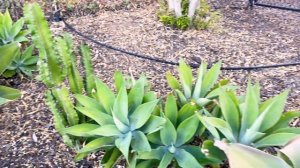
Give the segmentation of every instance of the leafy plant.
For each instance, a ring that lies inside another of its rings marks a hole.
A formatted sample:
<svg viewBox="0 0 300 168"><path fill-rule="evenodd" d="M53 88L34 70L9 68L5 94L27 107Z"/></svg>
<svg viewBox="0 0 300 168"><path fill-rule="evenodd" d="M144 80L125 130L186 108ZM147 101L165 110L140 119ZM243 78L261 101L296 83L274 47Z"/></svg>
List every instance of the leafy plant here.
<svg viewBox="0 0 300 168"><path fill-rule="evenodd" d="M228 85L228 80L222 80L217 84L217 80L220 73L221 63L214 64L208 71L207 68L207 63L203 62L199 68L197 77L194 81L193 73L192 75L192 70L184 61L180 61L180 64L178 69L179 77L179 81L169 72L167 72L166 76L168 84L174 91L178 99L181 106L189 102L194 102L202 108L212 103L214 104L215 100L219 94L222 89L235 89L235 87Z"/></svg>
<svg viewBox="0 0 300 168"><path fill-rule="evenodd" d="M22 18L17 21L18 22L13 23L10 14L8 10L6 10L6 11L3 15L0 11L0 46L3 45L8 44L12 42L23 42L28 40L25 36L29 33L25 30L22 30L24 25L24 19Z"/></svg>
<svg viewBox="0 0 300 168"><path fill-rule="evenodd" d="M91 152L101 148L116 148L121 152L128 162L128 164L133 165L135 164L135 152L150 151L151 149L150 145L147 139L146 134L152 133L159 130L165 122L163 118L153 115L156 106L159 100L154 96L152 92L145 92L144 88L145 88L146 81L144 77L141 77L129 91L127 94L127 92L124 81L116 79L116 82L118 93L116 97L112 91L100 80L96 80L96 86L95 97L94 99L81 95L76 95L76 100L82 105L75 107L78 111L95 121L96 123L87 124L87 123L77 125L64 129L64 133L66 133L74 136L87 137L94 137L95 139L91 141L80 150L78 151L79 155Z"/></svg>
<svg viewBox="0 0 300 168"><path fill-rule="evenodd" d="M215 11L212 11L212 10L208 3L204 0L181 0L183 1L175 0L159 0L160 8L157 14L159 18L160 21L166 25L169 25L180 29L185 30L189 27L193 26L198 30L202 29L206 29L210 27L216 23L219 19L219 13Z"/></svg>
<svg viewBox="0 0 300 168"><path fill-rule="evenodd" d="M279 151L279 157L274 156L270 154L264 152L251 147L236 143L229 144L225 142L220 141L216 141L215 144L217 146L221 149L224 150L229 160L229 164L231 168L241 168L239 167L248 168L258 167L271 168L297 168L299 167L300 159L300 153L298 149L298 148L300 144L300 139L298 138L293 140L280 150Z"/></svg>
<svg viewBox="0 0 300 168"><path fill-rule="evenodd" d="M4 72L6 68L10 65L16 55L17 55L19 48L17 43L12 43L2 46L0 46L0 61L1 59L0 68L0 75ZM20 97L20 93L18 90L4 86L0 85L0 105L2 105L6 103L19 97Z"/></svg>
<svg viewBox="0 0 300 168"><path fill-rule="evenodd" d="M14 76L16 73L20 74L22 73L30 77L32 77L32 71L34 71L36 67L36 64L38 60L38 57L32 55L33 53L34 46L33 45L26 48L26 49L21 55L20 51L16 56L12 62L10 66L8 66L6 70L3 74L3 76L7 78L10 77Z"/></svg>
<svg viewBox="0 0 300 168"><path fill-rule="evenodd" d="M225 137L229 142L236 143L240 143L258 148L262 148L272 146L282 146L292 139L296 137L300 136L300 128L293 128L289 127L289 122L294 118L300 116L300 112L287 112L283 113L285 103L288 95L288 90L278 95L263 102L261 102L260 97L259 85L258 84L254 86L249 83L245 97L240 99L232 92L221 92L219 99L219 104L223 118L218 118L210 116L204 116L198 113L198 116L201 121L211 133L213 137L219 140Z"/></svg>
<svg viewBox="0 0 300 168"><path fill-rule="evenodd" d="M165 168L169 165L175 160L174 164L184 168L195 167L202 167L206 164L213 163L201 152L201 148L198 146L190 145L189 142L191 142L196 134L197 131L201 125L198 120L193 111L196 107L193 107L188 104L181 108L178 112L175 98L173 95L169 95L166 102L164 113L167 122L164 126L159 132L148 135L148 138L154 148L148 152L143 152L138 155L138 159L148 160L139 163L138 167L144 164L150 160L152 161L152 166L156 163L158 168ZM156 162L156 160L160 160L160 162Z"/></svg>

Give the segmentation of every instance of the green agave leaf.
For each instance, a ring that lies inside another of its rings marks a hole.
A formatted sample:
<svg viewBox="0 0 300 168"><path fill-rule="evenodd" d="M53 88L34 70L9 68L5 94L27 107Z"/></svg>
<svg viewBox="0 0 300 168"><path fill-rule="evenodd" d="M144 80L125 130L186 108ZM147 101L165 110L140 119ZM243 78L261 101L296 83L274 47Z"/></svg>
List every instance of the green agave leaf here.
<svg viewBox="0 0 300 168"><path fill-rule="evenodd" d="M165 111L165 116L171 121L173 125L176 125L177 123L177 118L178 110L177 106L176 99L173 94L169 94L166 100L165 108L164 113Z"/></svg>
<svg viewBox="0 0 300 168"><path fill-rule="evenodd" d="M155 132L159 130L163 127L166 122L166 120L164 118L152 115L151 116L147 122L138 130L140 130L145 133L149 133L150 134Z"/></svg>
<svg viewBox="0 0 300 168"><path fill-rule="evenodd" d="M147 160L155 159L159 160L163 158L164 155L167 150L164 146L161 146L155 149L151 149L153 150L145 152L140 152L138 155L138 159L142 159Z"/></svg>
<svg viewBox="0 0 300 168"><path fill-rule="evenodd" d="M158 161L156 160L145 160L147 161L142 161L137 164L136 167L137 168L146 168L157 167L158 163Z"/></svg>
<svg viewBox="0 0 300 168"><path fill-rule="evenodd" d="M167 72L166 75L167 82L168 84L171 88L171 89L176 90L180 90L181 88L180 84L176 78L169 72Z"/></svg>
<svg viewBox="0 0 300 168"><path fill-rule="evenodd" d="M185 168L201 168L204 167L200 165L198 161L197 161L193 155L182 149L178 149L175 154L175 158L180 167Z"/></svg>
<svg viewBox="0 0 300 168"><path fill-rule="evenodd" d="M156 145L164 145L161 140L160 133L161 132L153 132L155 133L151 133L147 135L147 137L148 141Z"/></svg>
<svg viewBox="0 0 300 168"><path fill-rule="evenodd" d="M211 88L213 87L217 80L219 75L220 75L221 71L220 68L221 70L221 62L218 63L213 65L210 69L211 70L208 70L204 77L201 88L201 92L200 97L204 97Z"/></svg>
<svg viewBox="0 0 300 168"><path fill-rule="evenodd" d="M99 125L84 123L85 124L80 124L69 127L62 130L62 133L67 134L73 135L76 136L88 137L90 135L89 132L98 128L99 128Z"/></svg>
<svg viewBox="0 0 300 168"><path fill-rule="evenodd" d="M89 131L88 134L89 135L93 136L96 135L108 137L115 136L119 136L121 133L115 125L104 125L102 126L101 126L95 129Z"/></svg>
<svg viewBox="0 0 300 168"><path fill-rule="evenodd" d="M88 108L91 109L99 110L100 111L105 112L105 111L101 104L100 104L94 99L87 96L85 96L81 94L75 94L75 97L78 102L83 106Z"/></svg>
<svg viewBox="0 0 300 168"><path fill-rule="evenodd" d="M110 90L108 86L101 81L100 79L96 79L96 85L97 91L96 95L97 99L102 105L104 108L106 112L106 113L111 114L111 110L114 105L115 97L114 93ZM126 101L127 103L127 100Z"/></svg>
<svg viewBox="0 0 300 168"><path fill-rule="evenodd" d="M178 113L178 117L177 122L180 123L185 120L191 116L193 116L195 113L197 109L197 105L193 102L186 104L180 109Z"/></svg>
<svg viewBox="0 0 300 168"><path fill-rule="evenodd" d="M154 109L158 102L158 100L156 100L146 103L143 104L137 107L135 111L131 114L129 118L131 125L131 129L137 129L142 127L149 119Z"/></svg>
<svg viewBox="0 0 300 168"><path fill-rule="evenodd" d="M128 114L128 98L125 86L122 86L122 87L119 92L117 96L116 100L114 104L112 112L114 120L118 120L123 123L123 124L128 126L129 125Z"/></svg>
<svg viewBox="0 0 300 168"><path fill-rule="evenodd" d="M166 123L165 125L160 131L161 142L165 145L172 145L176 143L177 138L177 134L176 130L174 126L170 120L166 118Z"/></svg>
<svg viewBox="0 0 300 168"><path fill-rule="evenodd" d="M16 89L11 88L4 86L0 85L0 105L1 105L8 102L9 101L19 98L21 95L20 91Z"/></svg>
<svg viewBox="0 0 300 168"><path fill-rule="evenodd" d="M157 99L157 96L155 92L153 91L152 91L145 93L145 94L143 98L143 101L142 102L144 103L152 101Z"/></svg>
<svg viewBox="0 0 300 168"><path fill-rule="evenodd" d="M300 143L300 138L296 138L291 141L284 147L280 150L279 156L283 156L281 155L283 154L288 157L289 161L292 162L293 168L297 168L300 167L300 153L299 149Z"/></svg>
<svg viewBox="0 0 300 168"><path fill-rule="evenodd" d="M146 136L143 132L139 131L137 131L133 133L132 142L131 140L131 145L133 150L138 152L151 151L151 147Z"/></svg>
<svg viewBox="0 0 300 168"><path fill-rule="evenodd" d="M207 67L207 63L203 63L205 62L201 63L200 67L199 67L197 80L195 86L193 93L193 97L194 99L198 99L200 96L202 84L204 75L206 73Z"/></svg>
<svg viewBox="0 0 300 168"><path fill-rule="evenodd" d="M117 139L116 138L115 144L117 148L121 151L127 161L128 163L129 161L129 156L128 158L129 152L129 150L132 138L132 134L133 133L129 132L128 133Z"/></svg>
<svg viewBox="0 0 300 168"><path fill-rule="evenodd" d="M223 115L228 124L229 124L232 131L234 137L238 137L239 133L240 125L240 116L239 111L235 103L226 92L222 92L224 93L221 93L219 98L220 100L220 105L222 112Z"/></svg>
<svg viewBox="0 0 300 168"><path fill-rule="evenodd" d="M271 146L283 146L287 144L288 142L297 137L300 137L300 135L299 134L289 133L276 133L269 135L258 141L254 143L254 146L258 148L261 148Z"/></svg>
<svg viewBox="0 0 300 168"><path fill-rule="evenodd" d="M225 86L221 86L209 92L205 97L205 98L210 99L217 98L222 92L227 91L234 91L238 89L238 86L226 85Z"/></svg>
<svg viewBox="0 0 300 168"><path fill-rule="evenodd" d="M124 77L120 71L116 71L114 74L115 87L117 92L119 92L122 86L125 86L126 83Z"/></svg>
<svg viewBox="0 0 300 168"><path fill-rule="evenodd" d="M239 142L246 145L252 145L252 144L254 141L259 139L266 135L266 133L264 133L256 131L255 130L250 128L251 129L247 129L244 136L242 137L240 137Z"/></svg>
<svg viewBox="0 0 300 168"><path fill-rule="evenodd" d="M181 123L179 125L177 129L177 136L176 145L179 146L180 146L186 143L191 139L192 139L196 132L199 124L199 121L195 114L192 116L185 120Z"/></svg>
<svg viewBox="0 0 300 168"><path fill-rule="evenodd" d="M203 115L201 114L203 113L197 112L196 114L198 118L201 122L211 134L215 139L220 140L221 140L221 138L219 134L219 133L216 128L206 121Z"/></svg>
<svg viewBox="0 0 300 168"><path fill-rule="evenodd" d="M181 104L183 105L187 103L188 100L187 99L183 93L179 90L175 90L175 92L179 99Z"/></svg>
<svg viewBox="0 0 300 168"><path fill-rule="evenodd" d="M300 127L288 127L284 128L281 128L273 132L274 133L290 133L299 134L300 136Z"/></svg>
<svg viewBox="0 0 300 168"><path fill-rule="evenodd" d="M252 168L256 167L263 168L291 168L288 164L281 159L272 155L263 152L254 148L245 145L239 144L227 144L223 142L218 141L214 143L217 146L225 152L229 161L230 168Z"/></svg>
<svg viewBox="0 0 300 168"><path fill-rule="evenodd" d="M92 141L87 144L81 149L78 151L76 152L79 153L89 153L104 147L109 147L114 145L114 139L110 137L100 137L102 138L98 138Z"/></svg>
<svg viewBox="0 0 300 168"><path fill-rule="evenodd" d="M263 116L263 121L261 124L260 131L265 131L273 126L279 121L283 111L287 98L289 91L287 90L272 99L271 103L269 104L261 114L262 118Z"/></svg>
<svg viewBox="0 0 300 168"><path fill-rule="evenodd" d="M111 149L106 151L104 155L102 161L101 159L101 163L104 167L105 168L110 168L114 167L118 160L122 154L118 148L113 148Z"/></svg>
<svg viewBox="0 0 300 168"><path fill-rule="evenodd" d="M76 162L83 160L84 158L88 156L89 153L87 152L85 153L77 153L74 159Z"/></svg>
<svg viewBox="0 0 300 168"><path fill-rule="evenodd" d="M216 163L221 164L224 159L225 161L226 157L226 156L224 152L215 146L214 147L214 142L211 140L205 140L202 145L202 150L205 151L206 157L211 158L213 161L214 159Z"/></svg>
<svg viewBox="0 0 300 168"><path fill-rule="evenodd" d="M2 74L12 62L19 51L19 47L18 47L17 43L12 43L7 45L1 46L0 47L0 58L1 62L0 67L0 74Z"/></svg>
<svg viewBox="0 0 300 168"><path fill-rule="evenodd" d="M206 117L204 116L203 118L206 122L207 123L216 128L219 129L222 134L231 142L235 142L237 141L233 134L232 130L228 123L223 120L219 118L211 117Z"/></svg>
<svg viewBox="0 0 300 168"><path fill-rule="evenodd" d="M132 88L129 93L128 97L129 111L131 113L142 103L144 96L144 91L146 78L145 77L141 77Z"/></svg>
<svg viewBox="0 0 300 168"><path fill-rule="evenodd" d="M255 121L257 117L259 114L259 101L257 98L256 92L254 87L252 86L250 82L248 83L246 98L244 106L240 108L241 110L242 115L241 124L240 136L243 136L247 129L251 127L251 126Z"/></svg>
<svg viewBox="0 0 300 168"><path fill-rule="evenodd" d="M172 161L174 157L173 154L172 154L168 152L166 153L165 154L162 158L160 163L159 164L158 168L167 168L168 166Z"/></svg>
<svg viewBox="0 0 300 168"><path fill-rule="evenodd" d="M277 123L272 127L265 132L271 133L279 129L288 127L290 122L291 122L291 120L295 118L300 117L300 112L298 111L291 111L283 113L281 117Z"/></svg>
<svg viewBox="0 0 300 168"><path fill-rule="evenodd" d="M85 107L76 107L76 111L77 110L86 116L92 119L98 123L100 125L114 124L113 118L109 115L105 113L102 112L102 111Z"/></svg>
<svg viewBox="0 0 300 168"><path fill-rule="evenodd" d="M204 98L200 98L196 100L196 104L201 107L203 107L212 102L212 100L210 99Z"/></svg>
<svg viewBox="0 0 300 168"><path fill-rule="evenodd" d="M10 30L10 36L12 37L16 37L23 27L24 23L24 19L22 18L20 19L16 22L15 22Z"/></svg>
<svg viewBox="0 0 300 168"><path fill-rule="evenodd" d="M185 97L188 99L190 98L192 93L191 93L192 91L193 77L191 68L183 61L181 60L179 63L179 68L178 68L180 80L182 84Z"/></svg>

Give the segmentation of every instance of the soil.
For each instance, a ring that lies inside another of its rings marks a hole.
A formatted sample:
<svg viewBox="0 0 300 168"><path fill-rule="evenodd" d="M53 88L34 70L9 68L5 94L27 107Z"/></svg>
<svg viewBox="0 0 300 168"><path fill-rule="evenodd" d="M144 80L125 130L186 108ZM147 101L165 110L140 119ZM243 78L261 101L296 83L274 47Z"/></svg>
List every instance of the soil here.
<svg viewBox="0 0 300 168"><path fill-rule="evenodd" d="M221 60L224 66L244 66L263 65L293 62L300 62L300 13L267 8L256 7L252 10L243 9L246 5L244 1L230 2L223 1L219 2L212 2L213 6L219 10L222 15L220 22L213 29L201 31L191 30L183 31L164 26L157 20L156 15L157 4L153 3L142 8L131 8L127 10L100 10L97 14L79 17L71 17L66 20L78 30L94 38L112 45L129 50L167 60L178 61L181 57L191 64L197 60L206 61L211 64ZM0 79L0 84L13 87L21 90L23 94L20 99L0 107L0 167L100 167L98 161L101 157L101 153L92 154L86 159L78 163L73 162L74 152L63 144L62 140L53 127L51 114L43 100L45 88L43 84L34 79L17 77L10 79ZM75 44L86 43L93 49L93 62L96 75L107 83L112 83L112 75L117 69L125 73L131 73L137 76L144 72L151 82L154 90L163 95L170 91L165 81L165 72L169 71L176 73L176 67L136 58L100 47L73 34ZM289 87L291 90L285 110L300 110L300 66L280 68L250 71L223 71L222 78L228 78L235 84L246 86L248 79L260 82L263 99L276 95ZM300 4L298 0L273 1L269 0L262 0L259 2L278 4L299 8ZM51 23L52 29L56 34L60 34L64 31L68 31L62 23ZM298 118L291 125L300 126ZM239 92L243 92L245 88L241 87ZM121 163L118 167L122 167Z"/></svg>

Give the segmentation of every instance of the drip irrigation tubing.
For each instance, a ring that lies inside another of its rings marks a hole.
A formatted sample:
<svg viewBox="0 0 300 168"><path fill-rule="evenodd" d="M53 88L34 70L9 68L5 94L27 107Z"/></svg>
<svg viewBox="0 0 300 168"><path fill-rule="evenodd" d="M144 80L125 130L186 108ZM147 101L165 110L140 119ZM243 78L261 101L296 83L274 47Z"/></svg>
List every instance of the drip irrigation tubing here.
<svg viewBox="0 0 300 168"><path fill-rule="evenodd" d="M285 7L281 6L277 6L265 4L259 3L254 3L255 6L257 6L271 8L285 10L295 12L300 12L300 9Z"/></svg>
<svg viewBox="0 0 300 168"><path fill-rule="evenodd" d="M96 44L102 47L109 49L125 54L142 59L148 60L159 63L166 64L174 66L178 66L180 64L177 62L169 61L157 58L152 56L141 54L136 52L128 51L124 49L113 46L105 43L106 42L99 41L86 35L83 33L77 30L72 26L66 22L64 18L60 18L57 20L61 20L70 31L73 32L79 36ZM221 70L236 71L244 70L248 71L253 70L267 69L272 68L286 67L291 66L296 66L300 65L300 62L294 62L292 63L286 63L270 65L251 66L245 67L238 67L240 66L234 67L221 67ZM200 64L195 64L191 63L193 64L188 64L193 68L198 68Z"/></svg>

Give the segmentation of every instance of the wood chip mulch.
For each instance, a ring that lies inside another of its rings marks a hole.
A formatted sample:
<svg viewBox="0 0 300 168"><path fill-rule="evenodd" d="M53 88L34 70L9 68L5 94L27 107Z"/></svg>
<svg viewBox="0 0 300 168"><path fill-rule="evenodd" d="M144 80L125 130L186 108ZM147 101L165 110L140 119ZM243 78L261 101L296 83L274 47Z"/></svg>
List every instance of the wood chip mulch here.
<svg viewBox="0 0 300 168"><path fill-rule="evenodd" d="M144 8L115 11L101 11L96 15L70 18L66 21L82 32L107 43L129 50L158 57L166 60L177 61L182 58L191 63L195 63L194 60L203 60L212 63L222 60L224 66L243 66L273 64L300 61L300 13L257 7L253 10L247 10L227 7L219 9L222 16L219 24L212 29L204 31L190 30L186 31L174 30L159 23L155 14L157 7L155 3ZM22 90L23 95L21 99L0 107L0 167L99 167L98 161L100 154L93 154L83 161L78 163L73 162L74 152L63 144L59 135L55 132L52 122L52 115L44 103L43 96L45 88L41 82L24 78L16 77L8 80L0 79L0 84L11 86ZM74 40L77 44L87 42L93 51L93 60L95 71L98 77L108 83L112 83L112 75L117 69L127 73L132 73L136 76L142 73L146 74L153 85L153 89L163 95L169 91L164 75L168 71L175 72L175 67L127 56L95 45L73 34ZM254 71L224 71L222 77L231 79L233 83L245 86L249 78L260 83L263 97L267 98L275 95L287 88L291 88L286 110L300 110L300 66ZM64 30L63 23L52 23L53 31L59 34ZM287 2L295 7L300 6L300 2L296 0L287 0L283 1L277 0L279 4ZM298 118L292 125L296 127L300 123ZM241 92L246 88L242 87Z"/></svg>

